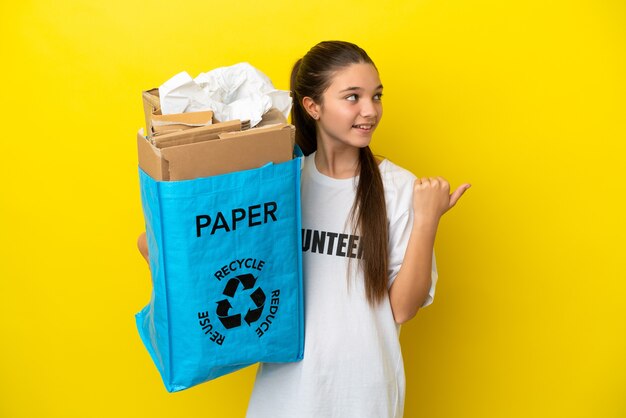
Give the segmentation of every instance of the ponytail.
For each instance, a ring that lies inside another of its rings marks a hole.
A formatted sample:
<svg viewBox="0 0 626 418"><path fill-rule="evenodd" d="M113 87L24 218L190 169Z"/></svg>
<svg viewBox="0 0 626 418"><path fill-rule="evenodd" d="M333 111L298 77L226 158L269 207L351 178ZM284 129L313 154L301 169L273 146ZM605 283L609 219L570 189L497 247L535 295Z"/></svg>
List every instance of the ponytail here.
<svg viewBox="0 0 626 418"><path fill-rule="evenodd" d="M360 232L361 236L362 265L364 273L365 288L368 301L372 304L380 302L387 293L388 247L388 227L383 183L378 164L369 146L360 149L359 156L359 177L354 204L351 213L353 223Z"/></svg>

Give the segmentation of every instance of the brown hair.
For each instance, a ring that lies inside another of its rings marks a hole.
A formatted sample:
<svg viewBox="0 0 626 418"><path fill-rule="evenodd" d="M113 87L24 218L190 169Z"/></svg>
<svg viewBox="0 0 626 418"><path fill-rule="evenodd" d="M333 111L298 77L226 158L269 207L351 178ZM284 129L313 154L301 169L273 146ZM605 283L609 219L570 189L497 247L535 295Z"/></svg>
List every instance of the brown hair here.
<svg viewBox="0 0 626 418"><path fill-rule="evenodd" d="M386 295L387 285L388 251L387 245L388 229L383 183L378 166L369 146L359 149L359 179L351 215L353 224L360 234L362 257L360 262L363 269L367 299L372 305L378 302ZM296 127L296 142L306 156L317 150L317 137L316 122L305 110L302 103L303 97L310 97L315 103L322 104L324 91L329 87L336 72L352 64L367 63L375 67L374 63L364 50L352 43L340 41L325 41L316 45L302 58L295 63L291 75L291 90L294 102L291 112L292 122Z"/></svg>

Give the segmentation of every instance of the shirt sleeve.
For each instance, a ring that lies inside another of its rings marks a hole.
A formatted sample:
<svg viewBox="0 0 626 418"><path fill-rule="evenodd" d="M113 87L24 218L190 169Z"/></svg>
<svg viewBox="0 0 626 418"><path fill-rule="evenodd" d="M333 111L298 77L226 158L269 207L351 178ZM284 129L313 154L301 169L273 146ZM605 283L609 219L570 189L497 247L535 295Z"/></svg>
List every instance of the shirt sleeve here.
<svg viewBox="0 0 626 418"><path fill-rule="evenodd" d="M412 230L414 213L410 208L395 221L389 225L389 246L388 250L389 254L388 273L388 288L390 288L398 274L402 265L408 244L408 241ZM425 307L433 303L435 292L438 276L435 255L433 250L432 258L431 279L431 285L427 297L422 306Z"/></svg>

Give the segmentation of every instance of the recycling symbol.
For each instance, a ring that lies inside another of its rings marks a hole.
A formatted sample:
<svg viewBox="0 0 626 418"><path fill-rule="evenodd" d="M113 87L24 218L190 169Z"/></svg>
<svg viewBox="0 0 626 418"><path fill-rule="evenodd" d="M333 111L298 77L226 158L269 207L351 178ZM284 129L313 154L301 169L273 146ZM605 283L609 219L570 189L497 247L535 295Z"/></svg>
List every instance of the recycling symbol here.
<svg viewBox="0 0 626 418"><path fill-rule="evenodd" d="M230 300L234 299L240 284L242 285L242 290L252 289L256 283L256 278L251 274L243 274L230 279L226 284L222 294L228 297L217 302L216 313L219 319L226 329L234 328L241 325L242 313L230 313L232 306ZM263 311L266 295L260 287L258 287L250 293L250 298L254 306L248 309L243 319L249 326L253 323L259 320Z"/></svg>

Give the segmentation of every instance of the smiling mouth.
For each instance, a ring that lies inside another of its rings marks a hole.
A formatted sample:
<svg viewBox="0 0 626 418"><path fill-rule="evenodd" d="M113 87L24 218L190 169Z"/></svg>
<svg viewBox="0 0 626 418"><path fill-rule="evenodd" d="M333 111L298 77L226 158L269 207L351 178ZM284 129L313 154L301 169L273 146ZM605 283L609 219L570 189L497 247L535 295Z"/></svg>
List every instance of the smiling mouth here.
<svg viewBox="0 0 626 418"><path fill-rule="evenodd" d="M357 124L359 125L354 125L351 127L358 129L366 131L368 131L372 130L374 125L372 124Z"/></svg>

